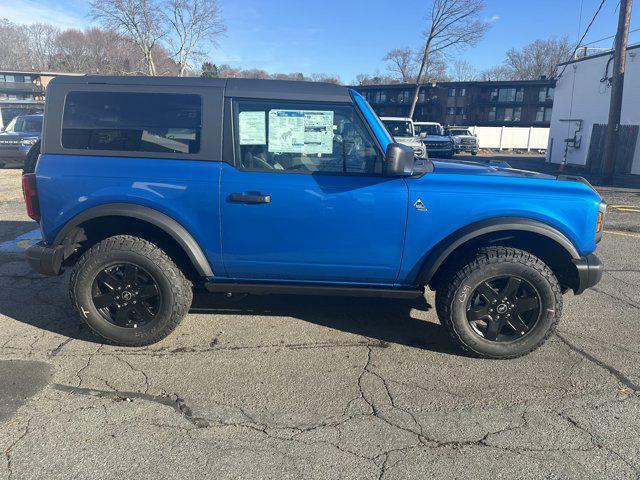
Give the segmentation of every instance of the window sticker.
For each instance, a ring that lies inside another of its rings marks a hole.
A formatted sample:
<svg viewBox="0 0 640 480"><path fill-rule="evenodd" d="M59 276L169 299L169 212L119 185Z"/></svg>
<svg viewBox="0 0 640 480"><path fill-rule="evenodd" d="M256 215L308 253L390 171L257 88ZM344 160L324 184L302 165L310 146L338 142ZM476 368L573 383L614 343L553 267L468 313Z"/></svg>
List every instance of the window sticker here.
<svg viewBox="0 0 640 480"><path fill-rule="evenodd" d="M244 111L239 113L239 141L240 145L266 145L266 136L265 111Z"/></svg>
<svg viewBox="0 0 640 480"><path fill-rule="evenodd" d="M333 111L291 110L274 109L269 112L269 140L268 151L276 153L333 154Z"/></svg>

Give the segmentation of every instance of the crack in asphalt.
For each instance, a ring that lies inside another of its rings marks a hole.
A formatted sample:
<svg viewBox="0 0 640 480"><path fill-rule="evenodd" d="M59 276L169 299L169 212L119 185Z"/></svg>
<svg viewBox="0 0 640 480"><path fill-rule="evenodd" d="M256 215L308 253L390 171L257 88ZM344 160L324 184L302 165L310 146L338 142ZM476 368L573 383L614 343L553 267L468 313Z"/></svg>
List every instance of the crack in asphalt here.
<svg viewBox="0 0 640 480"><path fill-rule="evenodd" d="M591 290L606 296L634 309L640 309L640 304L636 304L633 300L629 299L622 298L605 291L598 287L592 287Z"/></svg>
<svg viewBox="0 0 640 480"><path fill-rule="evenodd" d="M640 469L624 457L618 452L610 448L597 438L596 434L592 432L585 427L581 425L574 419L565 412L559 414L562 418L569 422L572 426L581 431L589 435L592 445L597 449L603 449L614 455L629 467L637 474L640 474Z"/></svg>
<svg viewBox="0 0 640 480"><path fill-rule="evenodd" d="M28 417L25 428L23 432L5 451L6 465L8 474L7 476L7 480L11 480L13 476L12 459L12 453L17 444L23 440L30 432L30 425L33 417Z"/></svg>
<svg viewBox="0 0 640 480"><path fill-rule="evenodd" d="M123 358L117 355L114 355L115 358L126 365L133 371L142 374L144 381L145 389L144 394L148 393L150 387L148 375L141 369L134 367L130 362Z"/></svg>
<svg viewBox="0 0 640 480"><path fill-rule="evenodd" d="M590 362L604 369L612 375L622 384L631 390L635 393L640 392L640 385L636 384L623 373L614 367L597 358L569 341L560 333L556 331L556 337L571 350L577 353Z"/></svg>
<svg viewBox="0 0 640 480"><path fill-rule="evenodd" d="M77 394L99 398L106 398L117 401L125 399L138 399L170 407L192 424L198 428L204 428L210 425L208 421L203 418L194 416L191 408L182 398L175 394L171 396L154 395L146 393L127 391L120 391L115 389L111 391L101 390L90 388L76 387L60 384L54 384L50 386L56 390L73 394Z"/></svg>
<svg viewBox="0 0 640 480"><path fill-rule="evenodd" d="M88 356L86 364L76 372L76 376L78 379L78 383L77 387L81 387L83 380L81 375L83 371L87 369L90 365L93 359L100 351L103 347L104 345L102 344L98 346L98 348L93 353Z"/></svg>
<svg viewBox="0 0 640 480"><path fill-rule="evenodd" d="M71 337L69 337L64 340L48 354L49 358L52 358L57 356L67 344L69 344L74 339Z"/></svg>

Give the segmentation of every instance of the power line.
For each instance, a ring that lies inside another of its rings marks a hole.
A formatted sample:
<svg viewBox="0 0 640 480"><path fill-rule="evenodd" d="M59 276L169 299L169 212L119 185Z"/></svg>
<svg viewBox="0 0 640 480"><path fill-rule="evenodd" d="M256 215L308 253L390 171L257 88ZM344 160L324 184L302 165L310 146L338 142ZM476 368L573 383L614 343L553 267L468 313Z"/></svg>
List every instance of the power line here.
<svg viewBox="0 0 640 480"><path fill-rule="evenodd" d="M601 0L600 4L593 17L587 27L584 33L578 42L573 52L569 61L574 58L582 42L585 38L596 19L603 7L607 0ZM561 78L569 64L565 64L562 71L558 76L558 78Z"/></svg>
<svg viewBox="0 0 640 480"><path fill-rule="evenodd" d="M582 47L592 45L596 43L602 42L602 41L611 39L615 38L615 35L611 35L606 37L596 40L586 43L583 43L579 46ZM640 28L636 28L629 31L630 34L633 33L640 31Z"/></svg>

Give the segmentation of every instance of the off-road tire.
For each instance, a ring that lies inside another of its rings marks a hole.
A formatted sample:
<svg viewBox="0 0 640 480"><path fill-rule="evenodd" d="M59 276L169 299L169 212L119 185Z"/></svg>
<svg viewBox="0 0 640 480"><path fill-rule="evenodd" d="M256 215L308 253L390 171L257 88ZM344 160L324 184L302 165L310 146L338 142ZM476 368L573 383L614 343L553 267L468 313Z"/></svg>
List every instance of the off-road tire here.
<svg viewBox="0 0 640 480"><path fill-rule="evenodd" d="M84 253L77 262L71 274L69 292L72 304L85 324L97 334L113 343L124 346L142 346L155 343L164 338L174 330L189 310L193 296L192 286L183 273L163 250L154 244L144 239L127 235L118 235L106 239L98 243ZM159 288L162 301L160 309L152 322L141 328L124 328L113 324L103 317L95 306L92 297L92 285L97 275L110 265L124 262L138 266L153 276Z"/></svg>
<svg viewBox="0 0 640 480"><path fill-rule="evenodd" d="M481 358L506 359L519 357L529 353L540 347L553 332L561 316L563 303L561 288L553 272L544 262L529 252L509 247L487 247L480 249L471 256L450 267L440 280L436 290L436 308L439 319L448 331L454 343L467 353ZM535 326L524 337L508 342L490 341L477 334L472 328L467 318L466 306L467 297L482 281L501 275L515 275L531 283L538 292L542 307L540 317Z"/></svg>
<svg viewBox="0 0 640 480"><path fill-rule="evenodd" d="M41 142L39 139L30 149L25 159L23 167L23 174L35 173L36 166L39 156L41 152Z"/></svg>

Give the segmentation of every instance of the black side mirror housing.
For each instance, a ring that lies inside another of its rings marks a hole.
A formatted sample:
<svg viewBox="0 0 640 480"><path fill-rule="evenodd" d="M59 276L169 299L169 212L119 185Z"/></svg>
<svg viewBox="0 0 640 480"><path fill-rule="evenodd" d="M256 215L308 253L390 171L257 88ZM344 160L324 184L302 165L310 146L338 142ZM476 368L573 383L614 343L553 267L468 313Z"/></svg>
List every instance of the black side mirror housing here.
<svg viewBox="0 0 640 480"><path fill-rule="evenodd" d="M385 156L385 173L389 176L409 176L413 175L415 157L412 149L408 146L396 143L390 143L387 148Z"/></svg>

